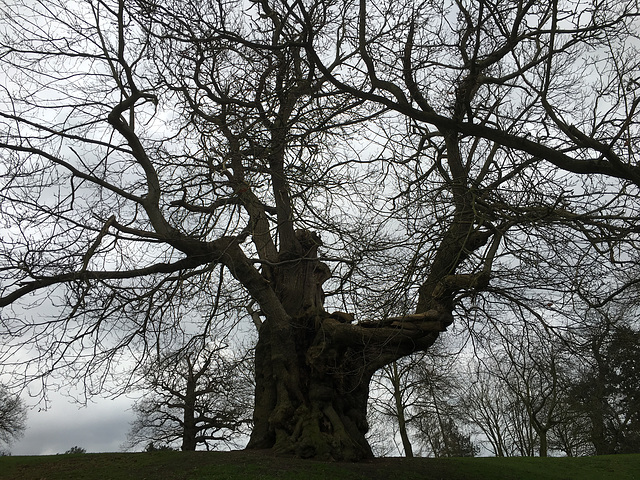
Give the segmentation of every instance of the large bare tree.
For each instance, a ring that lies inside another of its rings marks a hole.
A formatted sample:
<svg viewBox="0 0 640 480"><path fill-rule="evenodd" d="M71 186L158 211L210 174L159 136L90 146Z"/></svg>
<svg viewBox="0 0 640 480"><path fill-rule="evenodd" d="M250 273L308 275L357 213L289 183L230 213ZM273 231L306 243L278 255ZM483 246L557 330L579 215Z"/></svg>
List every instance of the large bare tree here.
<svg viewBox="0 0 640 480"><path fill-rule="evenodd" d="M637 259L637 112L639 93L636 2L505 1L383 2L261 0L249 2L196 1L94 0L78 3L30 0L4 3L0 60L5 83L1 98L2 204L1 301L5 359L14 354L25 373L83 375L90 390L100 388L114 371L134 366L170 343L175 330L209 332L221 318L221 305L248 307L257 329L254 428L249 446L310 457L358 459L372 455L365 438L368 384L375 371L401 357L428 348L457 317L461 325L473 326L506 303L546 322L574 292L570 283L586 264L598 280L580 292L603 304L637 281L628 265ZM181 321L186 315L200 319L187 327Z"/></svg>

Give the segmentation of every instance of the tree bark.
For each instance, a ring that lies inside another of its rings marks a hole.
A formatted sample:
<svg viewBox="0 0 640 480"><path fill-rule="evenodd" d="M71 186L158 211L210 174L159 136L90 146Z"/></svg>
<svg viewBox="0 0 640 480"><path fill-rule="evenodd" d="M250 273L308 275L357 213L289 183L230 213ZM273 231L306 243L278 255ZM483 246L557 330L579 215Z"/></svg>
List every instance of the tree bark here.
<svg viewBox="0 0 640 480"><path fill-rule="evenodd" d="M328 337L322 334L324 321L329 318L322 305L323 299L322 284L330 275L328 267L317 260L317 248L320 243L316 236L306 231L296 232L298 249L297 256L291 254L281 259L281 265L273 269L272 284L279 300L287 314L286 318L268 317L259 330L259 338L256 350L256 401L254 415L254 427L248 448L272 448L279 453L291 453L304 458L314 457L341 460L355 460L373 456L364 436L367 431L366 410L370 373L349 358L346 352L329 345Z"/></svg>
<svg viewBox="0 0 640 480"><path fill-rule="evenodd" d="M351 315L340 312L330 314L324 310L322 284L329 276L328 267L317 260L316 250L320 240L308 231L296 233L300 247L299 256L282 259L282 266L273 267L272 285L286 313L284 317L268 316L260 328L255 356L256 381L254 427L248 448L270 448L281 454L293 454L299 457L354 461L374 456L365 438L368 429L367 406L370 379L376 370L396 359L431 345L450 320L450 316L436 310L374 322L353 323Z"/></svg>

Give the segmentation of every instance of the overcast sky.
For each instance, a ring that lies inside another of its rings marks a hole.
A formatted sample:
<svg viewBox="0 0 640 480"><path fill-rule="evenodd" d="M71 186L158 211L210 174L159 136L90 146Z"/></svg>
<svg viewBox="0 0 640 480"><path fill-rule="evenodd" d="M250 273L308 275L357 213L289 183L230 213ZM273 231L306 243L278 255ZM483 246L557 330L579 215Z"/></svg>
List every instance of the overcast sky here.
<svg viewBox="0 0 640 480"><path fill-rule="evenodd" d="M109 452L117 452L121 450L121 445L125 442L130 423L135 418L130 408L134 400L124 397L113 400L97 398L86 407L80 407L62 396L51 394L52 405L48 411L38 411L38 407L28 410L27 429L22 439L13 443L8 449L12 455L50 455L64 452L74 446L84 448L88 453Z"/></svg>

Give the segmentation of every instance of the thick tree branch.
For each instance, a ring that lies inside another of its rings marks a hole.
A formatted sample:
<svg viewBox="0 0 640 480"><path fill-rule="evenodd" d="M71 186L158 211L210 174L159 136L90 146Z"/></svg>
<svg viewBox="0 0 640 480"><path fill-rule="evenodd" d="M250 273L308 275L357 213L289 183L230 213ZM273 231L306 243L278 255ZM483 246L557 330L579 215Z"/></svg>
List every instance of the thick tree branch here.
<svg viewBox="0 0 640 480"><path fill-rule="evenodd" d="M144 268L119 271L89 271L83 268L82 270L21 282L21 286L11 293L0 298L0 307L6 306L28 294L47 287L72 282L98 280L121 280L153 275L171 273L188 269L192 269L201 265L221 262L225 259L229 260L229 252L238 249L235 237L224 237L212 242L206 243L194 241L198 248L193 248L194 254L173 263L157 263Z"/></svg>

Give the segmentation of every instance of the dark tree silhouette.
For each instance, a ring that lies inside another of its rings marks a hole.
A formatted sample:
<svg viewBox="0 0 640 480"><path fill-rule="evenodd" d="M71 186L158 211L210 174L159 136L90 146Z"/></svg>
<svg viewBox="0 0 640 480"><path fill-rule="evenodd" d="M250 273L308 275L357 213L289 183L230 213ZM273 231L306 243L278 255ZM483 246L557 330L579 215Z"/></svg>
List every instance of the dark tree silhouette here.
<svg viewBox="0 0 640 480"><path fill-rule="evenodd" d="M84 454L86 453L86 449L83 448L78 446L74 446L63 453L66 455L80 454Z"/></svg>
<svg viewBox="0 0 640 480"><path fill-rule="evenodd" d="M620 319L616 320L601 312L599 321L596 321L585 337L584 349L579 357L583 360L569 391L570 408L582 421L583 429L575 433L592 446L592 453L598 454L633 453L640 453L640 354L640 331Z"/></svg>
<svg viewBox="0 0 640 480"><path fill-rule="evenodd" d="M40 378L62 370L70 380L83 378L89 390L100 389L118 364L139 367L154 350L169 345L176 330L207 332L221 317L219 306L229 289L240 292L229 303L250 308L256 326L254 426L249 446L313 457L356 460L373 455L365 439L368 386L374 371L406 355L429 348L456 317L465 326L505 303L544 319L544 309L575 294L572 279L590 265L588 293L593 302L605 304L638 282L628 265L637 259L638 165L637 3L598 1L576 13L573 2L501 1L401 2L259 0L254 2L102 0L84 2L7 0L1 8L0 69L6 81L0 95L2 237L0 293L3 329L9 341L3 345L2 362L8 369L27 358L26 372ZM14 355L29 346L31 355ZM199 319L186 328L185 317Z"/></svg>
<svg viewBox="0 0 640 480"><path fill-rule="evenodd" d="M233 446L236 439L249 431L253 401L253 387L250 370L246 360L233 359L224 347L213 348L197 343L176 352L163 354L162 358L149 364L142 374L142 386L147 391L143 397L135 402L133 409L137 416L128 435L127 449L150 441L160 445L170 445L178 441L182 450L195 450L198 445L204 445L208 450L218 444Z"/></svg>
<svg viewBox="0 0 640 480"><path fill-rule="evenodd" d="M0 384L0 443L8 445L14 440L20 438L23 434L26 427L27 411L26 407L19 396L12 394L5 385Z"/></svg>

